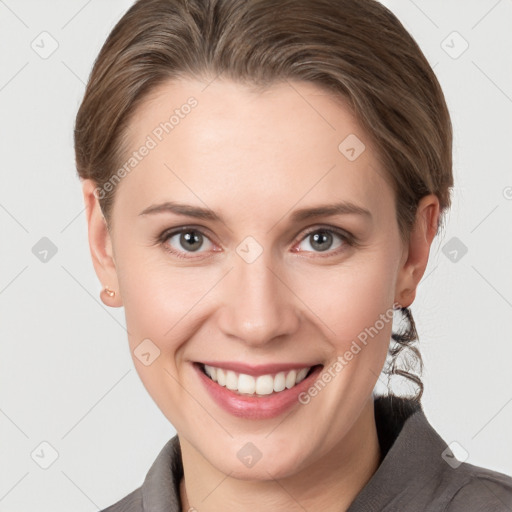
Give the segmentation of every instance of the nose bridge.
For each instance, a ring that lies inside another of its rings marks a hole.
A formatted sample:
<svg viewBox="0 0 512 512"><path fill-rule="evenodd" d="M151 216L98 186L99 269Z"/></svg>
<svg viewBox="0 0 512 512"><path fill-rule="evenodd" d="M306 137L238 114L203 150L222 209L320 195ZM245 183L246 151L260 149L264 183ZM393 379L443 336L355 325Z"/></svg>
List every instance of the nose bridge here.
<svg viewBox="0 0 512 512"><path fill-rule="evenodd" d="M294 310L293 295L284 283L284 277L271 267L270 255L264 251L253 261L234 254L235 268L228 274L225 285L228 287L224 309L221 315L221 328L226 335L231 335L247 343L258 345L264 344L278 336L290 334L297 326L298 319L297 314Z"/></svg>

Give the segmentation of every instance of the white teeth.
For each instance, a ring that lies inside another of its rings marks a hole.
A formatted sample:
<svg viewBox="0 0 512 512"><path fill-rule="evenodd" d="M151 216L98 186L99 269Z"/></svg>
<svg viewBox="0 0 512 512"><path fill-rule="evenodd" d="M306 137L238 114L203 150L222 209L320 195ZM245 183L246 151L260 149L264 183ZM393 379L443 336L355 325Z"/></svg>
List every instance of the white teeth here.
<svg viewBox="0 0 512 512"><path fill-rule="evenodd" d="M230 370L226 372L226 387L231 390L237 390L238 388L238 377L235 372L234 372Z"/></svg>
<svg viewBox="0 0 512 512"><path fill-rule="evenodd" d="M311 367L305 368L298 370L291 370L287 372L280 372L275 375L268 374L255 377L245 374L239 374L233 371L213 367L208 365L204 365L205 372L209 377L220 385L242 394L250 394L265 395L289 389L304 380Z"/></svg>
<svg viewBox="0 0 512 512"><path fill-rule="evenodd" d="M221 386L225 386L226 382L226 378L225 373L223 369L217 368L216 370L217 381Z"/></svg>
<svg viewBox="0 0 512 512"><path fill-rule="evenodd" d="M283 391L286 387L286 374L283 372L279 372L274 378L274 391L276 392Z"/></svg>
<svg viewBox="0 0 512 512"><path fill-rule="evenodd" d="M244 374L240 374L238 380L238 391L241 393L254 394L256 387L256 382L253 376ZM218 383L221 385L223 384Z"/></svg>
<svg viewBox="0 0 512 512"><path fill-rule="evenodd" d="M309 370L308 368L302 368L297 374L296 379L296 383L298 383L302 381L306 376Z"/></svg>
<svg viewBox="0 0 512 512"><path fill-rule="evenodd" d="M296 382L296 376L297 374L295 370L292 370L287 374L286 379L286 388L290 389L290 388L294 386Z"/></svg>
<svg viewBox="0 0 512 512"><path fill-rule="evenodd" d="M217 381L216 373L216 369L213 367L212 366L204 365L205 372L207 373L209 377L213 380Z"/></svg>
<svg viewBox="0 0 512 512"><path fill-rule="evenodd" d="M274 378L270 375L263 375L257 377L256 382L256 393L260 395L264 395L271 394L274 390L273 391L274 382Z"/></svg>

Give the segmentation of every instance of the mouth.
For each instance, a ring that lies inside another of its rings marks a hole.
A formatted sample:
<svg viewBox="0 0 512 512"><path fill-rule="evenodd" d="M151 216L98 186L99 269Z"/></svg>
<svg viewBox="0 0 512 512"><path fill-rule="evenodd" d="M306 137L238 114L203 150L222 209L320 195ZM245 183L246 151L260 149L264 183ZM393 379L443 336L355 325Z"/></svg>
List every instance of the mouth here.
<svg viewBox="0 0 512 512"><path fill-rule="evenodd" d="M277 395L295 387L314 373L321 369L324 365L320 364L305 367L301 366L271 373L261 373L257 374L252 370L252 374L239 372L226 368L197 362L193 364L205 375L212 381L238 395L244 396L261 397L267 397L270 395Z"/></svg>

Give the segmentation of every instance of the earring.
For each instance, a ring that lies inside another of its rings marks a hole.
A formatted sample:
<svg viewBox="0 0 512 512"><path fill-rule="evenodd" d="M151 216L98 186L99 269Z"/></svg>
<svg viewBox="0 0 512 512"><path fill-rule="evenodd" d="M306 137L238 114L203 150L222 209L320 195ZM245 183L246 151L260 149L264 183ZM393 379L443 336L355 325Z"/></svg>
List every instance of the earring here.
<svg viewBox="0 0 512 512"><path fill-rule="evenodd" d="M107 287L105 287L104 290L107 295L112 298L115 296L116 292L112 290L111 290Z"/></svg>

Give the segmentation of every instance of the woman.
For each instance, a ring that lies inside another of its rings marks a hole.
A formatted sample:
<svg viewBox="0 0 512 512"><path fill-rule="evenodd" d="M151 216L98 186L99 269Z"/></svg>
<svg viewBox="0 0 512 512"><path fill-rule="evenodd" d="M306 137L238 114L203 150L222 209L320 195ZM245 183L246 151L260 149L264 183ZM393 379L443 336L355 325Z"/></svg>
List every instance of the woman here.
<svg viewBox="0 0 512 512"><path fill-rule="evenodd" d="M140 0L119 20L97 58L75 124L77 171L83 182L92 259L103 288L102 301L112 307L124 306L131 353L143 385L178 433L163 448L142 485L106 511L347 510L351 512L386 510L512 510L512 477L456 460L451 450L426 420L421 404L423 385L418 375L398 366L399 356L411 352L422 369L410 307L428 262L430 246L448 209L452 185L451 122L440 85L419 47L392 13L374 0ZM415 396L377 395L375 388L389 351L393 359L384 373L404 376L419 388ZM392 333L393 312L402 312L409 328Z"/></svg>

